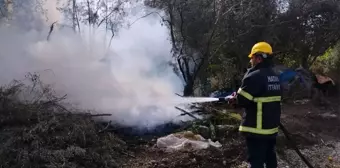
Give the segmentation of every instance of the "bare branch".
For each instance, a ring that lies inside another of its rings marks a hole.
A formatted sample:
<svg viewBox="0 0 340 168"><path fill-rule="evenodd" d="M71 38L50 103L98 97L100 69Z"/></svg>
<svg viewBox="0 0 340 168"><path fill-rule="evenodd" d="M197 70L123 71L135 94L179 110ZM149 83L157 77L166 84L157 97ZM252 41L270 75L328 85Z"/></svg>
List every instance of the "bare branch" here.
<svg viewBox="0 0 340 168"><path fill-rule="evenodd" d="M184 115L187 115L197 120L199 120L199 118L198 118L189 112L186 111L178 107L175 107L176 109L182 112L183 112Z"/></svg>
<svg viewBox="0 0 340 168"><path fill-rule="evenodd" d="M108 116L112 116L112 114L91 114L91 117L95 117Z"/></svg>
<svg viewBox="0 0 340 168"><path fill-rule="evenodd" d="M111 12L105 16L97 25L97 27L98 27L106 20L111 16L112 16L113 13L118 11L119 10L119 6L123 5L122 4L122 2L119 3L115 6L113 10L109 11Z"/></svg>
<svg viewBox="0 0 340 168"><path fill-rule="evenodd" d="M112 122L113 121L109 121L107 125L105 126L107 127L105 127L101 130L98 132L101 133L107 130L108 129Z"/></svg>
<svg viewBox="0 0 340 168"><path fill-rule="evenodd" d="M153 14L157 14L161 19L162 17L162 21L164 19L159 13L154 11L155 12L151 12L138 18L131 23L130 26L131 26L135 23L141 19L145 18Z"/></svg>
<svg viewBox="0 0 340 168"><path fill-rule="evenodd" d="M87 4L88 12L87 10L88 14L88 24L91 25L91 22L92 18L91 13L90 2L91 1L87 0Z"/></svg>
<svg viewBox="0 0 340 168"><path fill-rule="evenodd" d="M57 22L58 21L54 22L53 22L50 27L50 30L47 37L47 41L49 41L52 31L53 33L54 27L54 26Z"/></svg>

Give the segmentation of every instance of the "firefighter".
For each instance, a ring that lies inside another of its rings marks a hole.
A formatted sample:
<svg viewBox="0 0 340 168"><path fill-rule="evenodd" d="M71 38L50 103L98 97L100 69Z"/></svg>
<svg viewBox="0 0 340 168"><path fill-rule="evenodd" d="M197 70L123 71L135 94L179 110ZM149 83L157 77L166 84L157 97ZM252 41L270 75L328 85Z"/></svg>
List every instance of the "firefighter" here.
<svg viewBox="0 0 340 168"><path fill-rule="evenodd" d="M250 164L251 168L264 168L264 164L268 168L277 168L277 161L275 149L276 142L276 138L280 121L281 109L281 88L279 78L272 69L273 64L272 59L273 55L272 48L267 42L259 42L254 45L249 56L252 67L248 69L242 80L242 83L236 94L234 94L230 97L226 98L228 102L235 102L239 106L245 108L244 112L239 130L245 136L248 155L248 161Z"/></svg>

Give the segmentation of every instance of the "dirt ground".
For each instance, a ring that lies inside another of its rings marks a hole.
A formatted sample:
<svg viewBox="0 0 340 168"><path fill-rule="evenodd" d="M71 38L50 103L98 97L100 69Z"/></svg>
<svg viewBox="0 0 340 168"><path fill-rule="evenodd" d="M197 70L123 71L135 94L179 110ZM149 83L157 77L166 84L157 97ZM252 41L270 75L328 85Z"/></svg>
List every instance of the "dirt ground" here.
<svg viewBox="0 0 340 168"><path fill-rule="evenodd" d="M282 115L282 123L291 134L291 136L296 142L300 150L315 168L338 168L340 164L340 130L339 105L338 100L331 100L331 105L326 107L316 106L309 102L303 101L284 105ZM231 167L240 168L248 166L245 161L246 157L244 142L241 136L236 132L235 133L226 135L220 143L224 146L220 149L210 148L205 150L193 151L181 151L169 153L155 147L157 137L146 139L140 139L126 140L130 149L134 154L127 159L123 167L126 168L176 168L186 167L197 168L212 168ZM291 147L282 133L280 133L278 139L277 150L279 163L279 167L303 168L307 167Z"/></svg>
<svg viewBox="0 0 340 168"><path fill-rule="evenodd" d="M215 168L228 167L243 168L247 167L244 141L237 131L237 127L233 126L222 132L217 133L217 139L223 146L217 149L212 147L208 149L194 151L190 150L173 152L166 152L156 147L156 141L158 137L152 136L125 136L114 131L120 130L115 127L111 128L108 123L102 124L95 122L96 115L74 109L65 109L64 104L60 103L64 99L53 95L53 91L49 90L37 81L35 74L29 80L34 82L31 88L19 82L17 82L7 88L0 88L0 167L25 167L98 167L109 168L113 167L134 168ZM340 110L339 99L329 100L329 106L317 106L307 101L302 101L283 105L282 122L298 145L302 152L315 168L340 168L340 120L339 116ZM279 167L304 168L305 165L291 147L281 132L278 138L277 150L279 163ZM239 120L232 121L227 118L232 115L218 115L215 109L218 105L213 104L202 108L207 113L216 113L213 118L223 121L225 116L228 123L221 122L216 124L239 124ZM45 94L30 103L17 98L27 91L38 95Z"/></svg>

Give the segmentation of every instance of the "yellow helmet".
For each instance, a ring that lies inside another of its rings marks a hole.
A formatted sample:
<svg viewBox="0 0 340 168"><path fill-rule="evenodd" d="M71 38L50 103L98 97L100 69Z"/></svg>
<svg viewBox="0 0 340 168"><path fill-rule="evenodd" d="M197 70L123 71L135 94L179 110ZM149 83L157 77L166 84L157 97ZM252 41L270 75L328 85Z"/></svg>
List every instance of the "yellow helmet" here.
<svg viewBox="0 0 340 168"><path fill-rule="evenodd" d="M253 55L260 52L261 53L270 54L274 53L272 52L272 48L271 45L265 42L258 42L260 43L256 43L252 48L251 52L248 57L251 58L252 58Z"/></svg>

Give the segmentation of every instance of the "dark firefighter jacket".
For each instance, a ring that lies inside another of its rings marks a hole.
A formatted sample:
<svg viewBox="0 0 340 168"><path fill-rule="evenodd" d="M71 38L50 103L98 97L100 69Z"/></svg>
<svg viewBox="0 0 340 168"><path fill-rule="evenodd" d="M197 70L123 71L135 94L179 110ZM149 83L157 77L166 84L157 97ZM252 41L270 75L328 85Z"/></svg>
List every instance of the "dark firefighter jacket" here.
<svg viewBox="0 0 340 168"><path fill-rule="evenodd" d="M281 88L279 79L272 69L270 64L260 63L254 67L249 69L246 73L242 81L242 84L237 93L237 102L239 106L243 107L245 111L242 118L242 122L239 128L239 131L251 136L270 137L275 137L277 134L280 121L281 109Z"/></svg>

